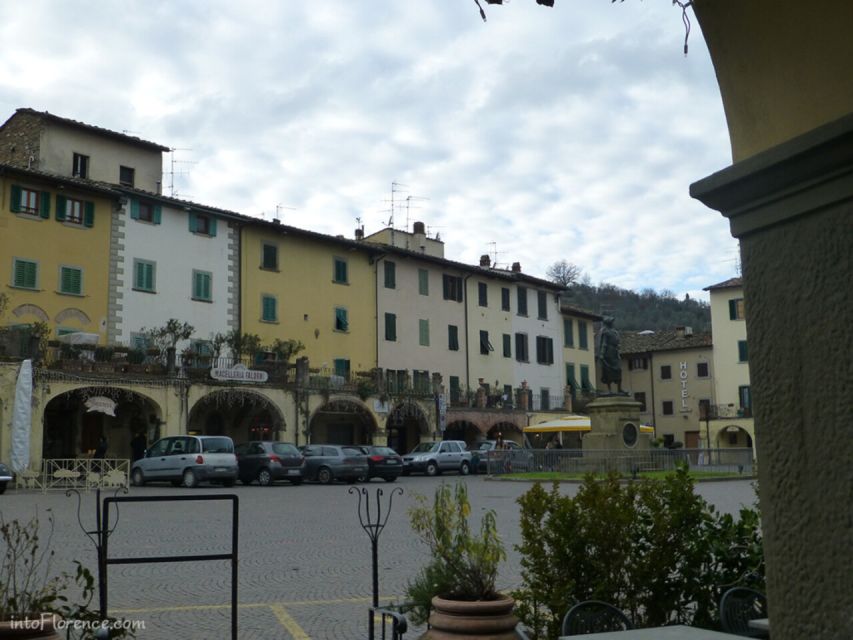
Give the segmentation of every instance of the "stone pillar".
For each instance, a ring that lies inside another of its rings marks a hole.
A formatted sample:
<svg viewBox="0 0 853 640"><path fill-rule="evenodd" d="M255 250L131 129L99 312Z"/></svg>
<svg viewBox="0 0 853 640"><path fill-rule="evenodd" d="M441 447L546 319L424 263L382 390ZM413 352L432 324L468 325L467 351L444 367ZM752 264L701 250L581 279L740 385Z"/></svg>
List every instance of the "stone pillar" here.
<svg viewBox="0 0 853 640"><path fill-rule="evenodd" d="M583 449L604 449L613 450L620 449L641 450L650 448L650 434L640 434L640 409L642 404L627 396L606 396L597 398L585 407L591 418L591 431L583 436L582 445Z"/></svg>
<svg viewBox="0 0 853 640"><path fill-rule="evenodd" d="M853 295L853 259L853 113L737 163L691 186L691 195L729 218L732 234L740 240L757 451L770 621L774 640L853 638L851 603L853 576L851 489L853 485L853 440L850 427L853 414Z"/></svg>

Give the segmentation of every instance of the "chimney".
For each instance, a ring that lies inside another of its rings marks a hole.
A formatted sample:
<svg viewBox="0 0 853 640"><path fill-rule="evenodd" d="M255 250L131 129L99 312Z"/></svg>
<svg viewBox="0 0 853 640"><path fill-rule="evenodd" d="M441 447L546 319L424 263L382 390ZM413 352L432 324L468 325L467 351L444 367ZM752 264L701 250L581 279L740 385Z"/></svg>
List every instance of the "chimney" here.
<svg viewBox="0 0 853 640"><path fill-rule="evenodd" d="M521 270L522 271L520 262L513 262L511 267L511 271L514 273L521 273Z"/></svg>
<svg viewBox="0 0 853 640"><path fill-rule="evenodd" d="M157 180L159 181L156 181L156 193L157 195L161 195L161 181Z"/></svg>
<svg viewBox="0 0 853 640"><path fill-rule="evenodd" d="M425 253L426 247L426 237L425 226L423 222L417 221L413 223L413 239L416 250L420 251L421 253Z"/></svg>
<svg viewBox="0 0 853 640"><path fill-rule="evenodd" d="M359 241L364 239L364 229L361 227L359 227L355 229L355 238L358 242Z"/></svg>
<svg viewBox="0 0 853 640"><path fill-rule="evenodd" d="M484 254L480 256L479 266L487 268L491 266L491 263L490 258L488 254Z"/></svg>

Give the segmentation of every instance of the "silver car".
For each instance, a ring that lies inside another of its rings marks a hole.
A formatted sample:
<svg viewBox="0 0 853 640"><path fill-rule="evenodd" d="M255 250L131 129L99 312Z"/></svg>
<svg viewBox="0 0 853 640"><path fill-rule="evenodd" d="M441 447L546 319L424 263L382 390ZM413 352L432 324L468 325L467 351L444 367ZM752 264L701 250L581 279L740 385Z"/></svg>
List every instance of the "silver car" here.
<svg viewBox="0 0 853 640"><path fill-rule="evenodd" d="M133 463L131 470L131 480L134 486L141 486L150 481L169 481L175 486L194 487L200 482L205 481L222 484L227 487L233 486L238 476L238 466L232 439L225 436L171 436L159 439L145 452L145 456Z"/></svg>
<svg viewBox="0 0 853 640"><path fill-rule="evenodd" d="M472 455L467 449L464 441L447 440L439 442L421 443L414 448L412 452L403 456L403 475L408 475L414 472L423 472L430 476L434 476L445 471L456 471L465 476L471 471Z"/></svg>
<svg viewBox="0 0 853 640"><path fill-rule="evenodd" d="M0 494L4 493L6 489L7 483L13 481L13 476L9 468L4 464L0 463Z"/></svg>

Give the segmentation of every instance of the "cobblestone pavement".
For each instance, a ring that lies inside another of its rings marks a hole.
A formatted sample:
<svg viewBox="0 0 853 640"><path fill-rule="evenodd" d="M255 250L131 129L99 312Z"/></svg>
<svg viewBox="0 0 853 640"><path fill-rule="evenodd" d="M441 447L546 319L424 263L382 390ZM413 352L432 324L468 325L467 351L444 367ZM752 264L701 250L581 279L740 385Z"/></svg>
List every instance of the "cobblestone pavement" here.
<svg viewBox="0 0 853 640"><path fill-rule="evenodd" d="M306 484L298 487L289 486L181 489L164 486L131 489L130 495L206 495L225 492L236 494L240 499L239 560L239 637L243 640L345 640L366 638L367 611L371 596L369 539L358 525L355 498L342 483L328 486ZM146 628L136 635L142 640L164 640L173 638L223 640L229 637L230 568L227 560L191 563L118 565L109 569L109 612L143 622ZM110 556L227 553L230 549L230 507L224 502L123 504L116 529L110 540ZM406 477L391 485L374 479L368 490L404 488L404 495L395 497L387 528L380 539L380 591L382 603L402 597L407 580L419 569L426 557L423 547L411 534L406 514L416 492L429 496L441 480L456 481L454 476L440 478ZM94 570L96 566L94 547L80 530L76 516L77 500L61 492L41 493L10 490L0 498L0 513L5 520L52 514L56 522L51 546L56 550L55 568L70 570L76 558ZM466 480L474 512L496 509L499 531L510 552L499 576L499 588L510 589L518 585L520 565L511 545L520 542L516 498L530 487L529 483L491 481L471 475ZM700 483L696 490L723 511L736 513L742 504L752 504L754 493L750 481ZM95 493L83 494L82 520L88 528L94 525ZM561 490L573 494L577 485L565 484ZM415 638L418 634L412 630L405 637Z"/></svg>

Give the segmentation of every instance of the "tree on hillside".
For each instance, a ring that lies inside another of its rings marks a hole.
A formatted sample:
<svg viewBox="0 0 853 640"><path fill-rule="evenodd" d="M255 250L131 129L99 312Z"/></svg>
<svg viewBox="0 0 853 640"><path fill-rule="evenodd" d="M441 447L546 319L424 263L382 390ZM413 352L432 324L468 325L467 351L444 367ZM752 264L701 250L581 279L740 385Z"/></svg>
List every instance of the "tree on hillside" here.
<svg viewBox="0 0 853 640"><path fill-rule="evenodd" d="M582 275L582 271L580 267L563 259L554 263L547 268L546 275L551 281L561 285L567 287L578 282Z"/></svg>

